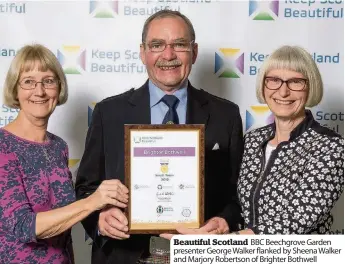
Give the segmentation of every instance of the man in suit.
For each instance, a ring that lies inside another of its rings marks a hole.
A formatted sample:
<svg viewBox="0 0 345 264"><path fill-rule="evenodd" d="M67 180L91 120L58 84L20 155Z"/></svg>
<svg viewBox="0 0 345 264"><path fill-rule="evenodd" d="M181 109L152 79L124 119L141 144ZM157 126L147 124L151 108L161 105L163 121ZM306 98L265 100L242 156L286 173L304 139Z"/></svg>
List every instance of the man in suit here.
<svg viewBox="0 0 345 264"><path fill-rule="evenodd" d="M217 230L213 233L224 233L239 230L241 221L240 207L237 201L236 186L243 149L242 130L242 124L238 106L231 102L217 97L193 87L187 79L198 54L198 46L195 42L195 32L189 19L177 11L163 10L152 15L145 23L142 35L142 43L140 47L141 60L146 65L149 79L143 86L136 90L132 89L122 94L105 99L95 106L92 119L87 136L84 154L79 167L76 183L77 198L83 198L89 195L106 179L117 179L124 182L124 124L160 124L168 122L179 124L205 124L205 220L211 219L217 223ZM162 260L155 256L148 256L150 235L128 235L128 221L120 208L110 207L88 217L82 224L94 242L92 252L92 263L109 263L124 264L147 263L170 263L167 258Z"/></svg>

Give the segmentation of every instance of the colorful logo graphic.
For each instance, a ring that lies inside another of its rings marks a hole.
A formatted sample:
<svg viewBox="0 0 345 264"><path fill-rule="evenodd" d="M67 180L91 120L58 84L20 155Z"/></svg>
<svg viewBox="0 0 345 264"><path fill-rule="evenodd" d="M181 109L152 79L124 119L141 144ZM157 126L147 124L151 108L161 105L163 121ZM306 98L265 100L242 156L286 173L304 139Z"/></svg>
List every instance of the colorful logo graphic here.
<svg viewBox="0 0 345 264"><path fill-rule="evenodd" d="M260 105L258 106L251 106L246 112L246 126L245 130L247 131L256 128L260 127L265 126L274 122L274 117L267 105Z"/></svg>
<svg viewBox="0 0 345 264"><path fill-rule="evenodd" d="M114 18L118 13L118 1L103 1L97 0L99 1L90 1L90 7L89 12L93 18Z"/></svg>
<svg viewBox="0 0 345 264"><path fill-rule="evenodd" d="M63 46L62 49L57 51L57 57L63 69L66 74L81 74L82 70L85 71L86 67L86 50L82 50L80 46Z"/></svg>
<svg viewBox="0 0 345 264"><path fill-rule="evenodd" d="M216 52L215 55L215 64L214 73L218 75L219 78L240 78L240 75L244 73L244 53L240 53L240 49L226 48L219 48L220 52Z"/></svg>
<svg viewBox="0 0 345 264"><path fill-rule="evenodd" d="M96 104L96 102L92 102L94 103L90 103L92 104L88 106L88 128L90 125L92 120L92 116L94 108Z"/></svg>
<svg viewBox="0 0 345 264"><path fill-rule="evenodd" d="M257 0L250 0L249 3L249 16L254 20L263 20L270 21L274 20L278 17L279 9L279 1L277 0L273 1L261 0L263 1Z"/></svg>

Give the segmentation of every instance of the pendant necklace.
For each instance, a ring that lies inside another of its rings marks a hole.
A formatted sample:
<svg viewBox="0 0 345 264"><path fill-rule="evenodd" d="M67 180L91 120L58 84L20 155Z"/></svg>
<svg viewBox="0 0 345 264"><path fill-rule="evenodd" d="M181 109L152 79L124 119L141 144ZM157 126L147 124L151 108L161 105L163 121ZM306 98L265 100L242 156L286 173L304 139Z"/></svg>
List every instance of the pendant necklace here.
<svg viewBox="0 0 345 264"><path fill-rule="evenodd" d="M47 162L48 161L50 164L51 162L51 160L49 154L48 156L48 152L45 146L41 145L43 152L43 154ZM45 143L47 143L49 140L48 136L46 135L44 142Z"/></svg>

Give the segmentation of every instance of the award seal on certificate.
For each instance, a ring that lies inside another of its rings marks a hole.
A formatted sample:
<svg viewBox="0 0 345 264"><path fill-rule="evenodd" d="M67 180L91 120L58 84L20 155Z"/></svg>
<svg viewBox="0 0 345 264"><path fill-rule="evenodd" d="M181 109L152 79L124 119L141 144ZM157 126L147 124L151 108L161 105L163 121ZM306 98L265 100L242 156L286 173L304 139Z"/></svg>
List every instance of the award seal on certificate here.
<svg viewBox="0 0 345 264"><path fill-rule="evenodd" d="M130 191L130 198L126 212L129 222L129 233L136 234L158 234L164 232L174 232L175 228L182 225L191 228L198 228L203 224L204 218L204 125L125 125L125 183Z"/></svg>

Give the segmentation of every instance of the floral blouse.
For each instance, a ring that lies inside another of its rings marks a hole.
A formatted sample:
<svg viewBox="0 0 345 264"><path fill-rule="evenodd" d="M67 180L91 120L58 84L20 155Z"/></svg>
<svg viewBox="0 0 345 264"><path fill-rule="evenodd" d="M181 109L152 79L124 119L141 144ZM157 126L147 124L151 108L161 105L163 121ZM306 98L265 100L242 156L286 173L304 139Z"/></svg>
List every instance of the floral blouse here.
<svg viewBox="0 0 345 264"><path fill-rule="evenodd" d="M310 111L306 111L306 119L291 132L289 141L281 142L272 153L265 167L265 148L268 142L274 137L275 129L274 124L257 129L246 134L243 158L238 185L238 194L242 208L245 226L252 229L255 234L288 234L331 233L331 227L333 220L330 211L343 192L344 184L344 141L342 137L333 131L321 125L314 120Z"/></svg>

